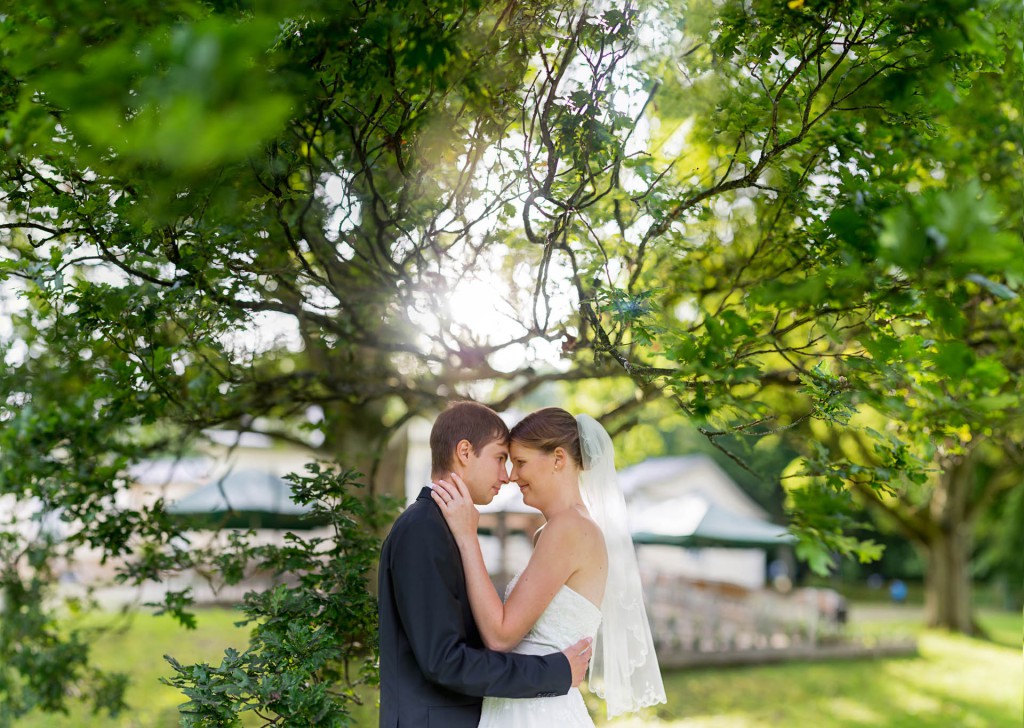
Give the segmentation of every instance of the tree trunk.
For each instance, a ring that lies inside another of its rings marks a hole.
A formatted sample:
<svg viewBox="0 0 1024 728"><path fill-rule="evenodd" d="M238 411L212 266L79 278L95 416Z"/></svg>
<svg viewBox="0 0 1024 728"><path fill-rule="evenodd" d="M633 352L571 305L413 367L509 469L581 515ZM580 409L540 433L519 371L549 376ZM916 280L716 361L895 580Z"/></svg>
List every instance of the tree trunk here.
<svg viewBox="0 0 1024 728"><path fill-rule="evenodd" d="M366 485L368 494L393 496L404 504L407 436L404 430L392 434L383 423L383 407L369 404L356 407L345 404L339 404L332 407L325 407L326 425L326 438L321 449L329 457L336 459L345 466L356 469L363 474L362 482Z"/></svg>
<svg viewBox="0 0 1024 728"><path fill-rule="evenodd" d="M968 455L948 467L940 478L931 502L930 513L934 527L930 531L928 542L924 545L927 550L927 568L925 584L925 617L928 626L968 634L976 634L978 630L974 620L972 601L972 581L970 573L970 559L972 544L973 520L968 512L968 503L973 485L973 459Z"/></svg>
<svg viewBox="0 0 1024 728"><path fill-rule="evenodd" d="M970 525L962 524L950 533L939 532L927 546L927 569L925 583L925 613L927 626L968 634L975 634L977 630L973 619L972 596L972 584L969 567L970 539Z"/></svg>

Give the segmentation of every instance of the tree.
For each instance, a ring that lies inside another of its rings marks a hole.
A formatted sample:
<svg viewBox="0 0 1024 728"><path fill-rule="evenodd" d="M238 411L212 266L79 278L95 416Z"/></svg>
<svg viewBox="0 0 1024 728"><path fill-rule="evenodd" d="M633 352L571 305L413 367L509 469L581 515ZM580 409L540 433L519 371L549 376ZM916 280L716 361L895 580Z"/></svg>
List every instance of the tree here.
<svg viewBox="0 0 1024 728"><path fill-rule="evenodd" d="M178 529L157 506L137 511L117 507L129 464L156 452L184 452L210 427L257 430L314 446L365 471L372 490L388 490L384 444L404 419L499 379L511 382L496 406L550 378L606 376L612 368L594 366L524 378L533 369L498 370L487 359L506 348L561 338L557 329L526 322L489 341L458 325L444 303L455 283L473 275L497 238L486 228L495 217L506 214L513 170L485 155L519 118L522 82L534 52L560 33L560 5L442 2L411 6L404 1L367 4L280 2L253 8L186 2L160 8L128 1L113 7L85 3L4 5L0 81L5 153L2 163L4 276L21 299L13 308L13 335L5 341L3 491L61 516L68 532L60 543L5 532L4 583L31 596L35 620L4 634L10 644L29 644L41 659L78 642L60 639L38 590L21 589L26 577L45 585L48 565L85 543L124 563L122 577L137 582L191 565L200 555L173 546ZM62 673L44 672L54 698L44 699L22 681L34 664L6 662L13 716L32 708L59 709L72 683L85 691L87 651L76 648ZM297 341L253 341L247 331L276 323ZM164 608L187 623L187 594L169 593ZM101 706L119 708L120 695L95 681Z"/></svg>
<svg viewBox="0 0 1024 728"><path fill-rule="evenodd" d="M482 154L516 118L514 97L525 72L524 37L543 33L551 8L516 10L495 4L433 3L411 13L407 3L352 4L346 8L282 3L263 18L201 8L140 11L146 22L111 25L106 11L84 3L47 20L66 31L47 58L39 56L41 10L28 6L8 16L10 93L7 229L16 231L8 273L42 285L65 310L34 309L41 322L60 313L68 326L46 333L95 354L90 369L117 372L123 359L135 361L119 384L170 401L163 415L190 431L215 424L257 429L263 421L278 438L298 435L277 425L316 404L326 412L322 428L328 451L356 459L377 451L402 418L460 393L460 383L516 376L490 367L486 356L510 344L509 340L482 347L453 324L443 302L452 281L467 275L488 240L478 228L506 196L478 190ZM257 324L276 326L299 340L252 344L227 335ZM553 334L527 327L508 336L513 344ZM94 335L113 343L109 361L98 358ZM84 69L77 63L82 54L95 59Z"/></svg>
<svg viewBox="0 0 1024 728"><path fill-rule="evenodd" d="M670 358L686 358L685 364L655 371L693 393L681 403L720 415L712 438L731 430L736 390L726 391L718 406L707 394L733 385L711 368L705 376L690 363L707 357L700 345L716 341L711 355L732 357L711 360L762 383L788 375L811 376L811 388L823 401L844 401L864 413L850 428L850 410L828 406L819 411L839 427L818 427L803 435L808 456L798 468L820 477L821 488L792 488L793 505L798 524L806 508L812 529L830 524L842 553L860 549L854 541L840 535L851 524L844 510L851 496L883 510L926 552L928 623L971 633L975 630L970 603L971 524L1013 477L983 478L969 455L985 439L997 449L1019 449L1020 389L1020 215L1012 215L1021 196L1020 59L1011 48L1021 26L989 6L991 26L969 10L954 33L967 42L956 51L943 41L945 88L907 83L905 65L922 61L921 48L890 60L900 70L875 97L869 85L860 86L856 61L845 70L833 65L812 71L802 125L819 117L811 97L833 66L857 91L836 113L856 105L866 116L851 126L839 112L799 139L792 148L809 145L811 164L800 171L808 196L792 208L787 230L785 201L769 201L746 242L737 234L727 248L705 245L688 257L694 279L710 281L696 297L694 321L681 330L674 321L655 342ZM786 410L771 402L768 387L750 395L739 411L748 413L732 431L750 432L749 420ZM796 54L791 73L776 88L799 87L802 69L813 69L817 60ZM862 65L877 42L870 35L843 35L851 49L858 49ZM834 443L830 450L806 447L844 437L860 445L848 451ZM862 27L883 31L886 54L894 46L893 29L870 23ZM949 33L931 20L915 18L925 33ZM880 124L872 109L893 117L901 113L901 124ZM786 234L799 236L786 255L777 255ZM831 359L835 363L826 377L809 365ZM827 553L803 550L824 569ZM892 84L913 89L913 97L894 95ZM777 253L768 270L759 268L769 249ZM814 48L815 27L799 48ZM834 510L836 520L825 520L820 509ZM832 507L821 493L834 492Z"/></svg>
<svg viewBox="0 0 1024 728"><path fill-rule="evenodd" d="M878 548L849 534L854 493L873 504L895 502L886 493L918 491L910 500L935 506L933 533L918 539L929 552L932 623L970 632L967 579L971 509L958 511L942 495L960 490L962 442L992 436L1011 447L1020 412L1020 349L1021 219L1013 214L1021 196L1019 27L1005 5L949 3L925 12L913 5L728 4L705 17L691 4L687 28L671 36L674 68L666 73L664 55L650 101L660 125L677 122L637 160L612 159L562 196L563 217L553 217L543 240L560 246L572 264L586 341L593 352L613 358L643 386L664 390L714 443L735 435L762 437L819 421L848 431L856 411L881 414L883 422L868 430L855 418L869 457L852 459L815 441L822 432L804 430L802 473L818 478L809 487L791 487L791 523L806 536L800 550L815 568L826 569L832 550L871 559ZM923 465L937 452L943 475L930 476ZM694 140L677 152L681 131ZM582 221L580 198L592 205Z"/></svg>
<svg viewBox="0 0 1024 728"><path fill-rule="evenodd" d="M612 423L653 398L668 398L709 440L807 430L812 419L847 428L856 407L890 418L894 430L859 431L887 469L806 446L807 488L791 488L791 515L812 565L834 550L870 559L878 549L847 534L851 488L877 493L920 476L921 442L968 427L1003 428L996 405L965 418L978 404L1001 402L1020 385L1012 320L1019 309L1021 226L1007 213L1020 188L1019 102L1008 79L1020 70L1018 35L1008 4L952 0L936 3L633 2L622 5L434 0L427 2L142 3L128 0L116 4L8 2L0 22L0 96L3 277L20 296L5 343L4 416L0 440L3 492L61 514L70 535L59 545L6 532L5 585L40 577L54 556L88 543L125 562L125 579L142 580L188 562L160 505L139 512L117 508L129 464L153 452L182 451L211 427L261 431L306 444L365 472L372 492L387 491L385 443L402 422L455 396L474 395L502 408L547 381L614 377L633 383L624 399L600 404ZM504 287L510 315L484 332L468 327L458 293ZM915 422L894 392L930 393L929 421ZM538 349L560 345L571 367L538 364ZM164 606L184 620L187 597L179 593ZM943 398L934 390L957 375L965 386ZM957 339L976 321L986 328L965 345ZM998 145L977 132L989 121L1000 131ZM293 338L258 339L269 325ZM974 115L970 99L981 99L986 122Z"/></svg>
<svg viewBox="0 0 1024 728"><path fill-rule="evenodd" d="M643 387L666 392L713 443L732 435L763 437L818 420L848 432L857 410L884 418L873 428L854 423L863 447L853 456L817 445L827 430L792 430L804 439L803 475L817 477L813 487L791 488L791 523L806 535L801 553L820 571L826 568L833 550L870 559L879 549L850 535L853 497L900 517L899 503L934 512L910 535L928 553L929 622L956 630L973 631L968 572L971 522L1009 480L991 481L968 507L971 470L966 443L994 436L998 447L1016 447L1014 431L1020 416L1020 304L1022 223L1015 211L1021 196L1020 28L1007 5L948 3L924 13L915 5L728 4L720 11L663 7L666 22L684 16L688 25L658 39L675 54L650 54L631 71L651 81L643 116L652 128L672 126L632 160L625 152L636 128L603 104L602 88L582 89L573 109L606 108L600 124L571 123L577 145L547 145L547 176L530 194L550 205L543 231L526 225L531 241L558 248L569 260L580 303L582 333L577 345L613 359ZM539 121L540 142L557 138L558 126ZM573 151L589 152L583 174ZM938 456L939 473L929 474L924 464ZM610 75L618 59L606 55Z"/></svg>

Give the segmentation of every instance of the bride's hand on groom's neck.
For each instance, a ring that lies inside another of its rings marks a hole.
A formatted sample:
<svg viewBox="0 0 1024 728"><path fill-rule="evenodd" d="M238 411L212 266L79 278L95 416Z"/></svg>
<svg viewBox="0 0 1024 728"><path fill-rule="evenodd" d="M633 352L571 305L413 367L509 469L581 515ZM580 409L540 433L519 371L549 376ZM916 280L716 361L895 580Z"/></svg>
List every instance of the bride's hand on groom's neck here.
<svg viewBox="0 0 1024 728"><path fill-rule="evenodd" d="M437 504L449 527L458 542L477 538L477 530L479 519L479 514L472 500L468 488L462 479L456 474L452 472L449 479L440 479L433 484L431 496Z"/></svg>

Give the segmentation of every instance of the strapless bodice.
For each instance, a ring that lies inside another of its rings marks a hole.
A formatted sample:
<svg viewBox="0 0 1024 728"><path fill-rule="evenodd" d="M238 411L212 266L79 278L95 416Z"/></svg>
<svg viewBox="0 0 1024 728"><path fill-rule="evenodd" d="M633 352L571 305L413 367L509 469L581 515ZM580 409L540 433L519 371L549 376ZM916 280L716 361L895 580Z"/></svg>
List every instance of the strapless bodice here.
<svg viewBox="0 0 1024 728"><path fill-rule="evenodd" d="M543 612L533 627L513 651L522 654L546 654L564 649L584 637L595 637L601 621L601 610L588 599L564 584ZM507 599L519 577L518 573L507 586L505 597Z"/></svg>

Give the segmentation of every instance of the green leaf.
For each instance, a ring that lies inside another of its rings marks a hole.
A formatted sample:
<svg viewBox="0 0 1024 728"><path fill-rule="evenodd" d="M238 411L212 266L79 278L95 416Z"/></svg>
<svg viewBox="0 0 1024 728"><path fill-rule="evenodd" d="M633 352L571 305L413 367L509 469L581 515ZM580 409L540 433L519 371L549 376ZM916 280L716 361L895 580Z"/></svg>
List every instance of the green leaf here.
<svg viewBox="0 0 1024 728"><path fill-rule="evenodd" d="M937 371L944 376L958 379L964 376L974 364L974 353L966 344L960 341L945 341L935 344L936 351L931 357L936 366Z"/></svg>
<svg viewBox="0 0 1024 728"><path fill-rule="evenodd" d="M812 571L820 576L827 576L830 572L832 564L832 558L830 553L822 544L805 540L800 540L795 547L796 556L810 567Z"/></svg>
<svg viewBox="0 0 1024 728"><path fill-rule="evenodd" d="M976 273L967 274L967 279L981 286L994 295L1005 300L1012 300L1018 297L1017 293L1012 290L1008 286Z"/></svg>

